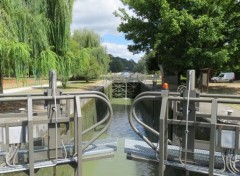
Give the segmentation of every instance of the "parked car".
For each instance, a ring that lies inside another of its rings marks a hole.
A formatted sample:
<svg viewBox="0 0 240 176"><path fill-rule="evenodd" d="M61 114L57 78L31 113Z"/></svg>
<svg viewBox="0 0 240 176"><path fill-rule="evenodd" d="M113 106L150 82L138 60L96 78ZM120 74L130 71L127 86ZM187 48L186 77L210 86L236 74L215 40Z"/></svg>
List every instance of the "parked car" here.
<svg viewBox="0 0 240 176"><path fill-rule="evenodd" d="M235 79L235 73L233 72L227 72L223 73L220 73L217 77L213 77L212 76L211 81L216 83L219 82L233 82Z"/></svg>

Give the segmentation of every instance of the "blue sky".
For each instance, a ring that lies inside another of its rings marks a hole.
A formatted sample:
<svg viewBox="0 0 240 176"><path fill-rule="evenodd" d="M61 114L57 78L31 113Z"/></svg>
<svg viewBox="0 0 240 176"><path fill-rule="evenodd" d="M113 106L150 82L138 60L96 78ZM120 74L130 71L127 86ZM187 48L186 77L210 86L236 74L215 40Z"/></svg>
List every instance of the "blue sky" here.
<svg viewBox="0 0 240 176"><path fill-rule="evenodd" d="M103 42L114 43L122 44L127 45L125 44L131 43L129 41L125 40L124 34L121 34L118 36L110 34L105 34L102 36Z"/></svg>
<svg viewBox="0 0 240 176"><path fill-rule="evenodd" d="M82 28L87 28L93 30L101 36L102 41L102 45L106 47L109 54L120 57L128 59L132 59L137 62L143 55L143 53L134 55L127 50L127 45L132 42L125 40L124 35L125 34L117 32L117 28L120 23L120 19L115 17L113 14L114 11L123 6L120 0L75 0L73 7L73 20L71 26L71 30Z"/></svg>

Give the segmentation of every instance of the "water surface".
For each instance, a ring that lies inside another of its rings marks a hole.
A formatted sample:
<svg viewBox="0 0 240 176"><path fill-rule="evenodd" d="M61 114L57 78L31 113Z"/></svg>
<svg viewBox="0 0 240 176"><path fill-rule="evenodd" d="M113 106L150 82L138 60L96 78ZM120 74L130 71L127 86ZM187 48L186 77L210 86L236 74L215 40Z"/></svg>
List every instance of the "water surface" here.
<svg viewBox="0 0 240 176"><path fill-rule="evenodd" d="M84 162L83 167L83 175L86 176L158 176L156 165L152 164L139 162L126 159L126 153L124 153L124 139L128 138L129 139L135 139L140 140L140 138L134 133L129 124L128 119L128 114L130 107L131 100L127 99L113 99L112 104L114 114L113 121L110 127L106 133L106 136L109 137L118 138L118 149L113 158L104 159L92 161Z"/></svg>

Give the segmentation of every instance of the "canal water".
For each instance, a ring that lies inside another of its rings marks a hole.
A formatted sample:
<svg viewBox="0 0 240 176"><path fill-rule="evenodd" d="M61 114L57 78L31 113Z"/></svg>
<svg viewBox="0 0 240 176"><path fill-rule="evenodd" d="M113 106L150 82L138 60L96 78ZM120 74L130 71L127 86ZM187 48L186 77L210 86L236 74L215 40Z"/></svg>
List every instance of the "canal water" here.
<svg viewBox="0 0 240 176"><path fill-rule="evenodd" d="M159 176L158 169L158 165L154 164L135 161L126 159L126 153L124 153L124 140L129 139L142 140L132 129L128 121L128 114L130 109L131 103L131 99L112 99L113 117L113 121L110 127L107 131L103 136L103 138L118 138L118 145L117 150L114 157L112 158L103 159L91 161L83 162L83 176ZM186 172L182 170L178 170L168 167L167 167L165 172L165 176L186 176ZM190 173L190 176L203 176L205 175L194 173ZM144 134L144 130L139 126L137 126L140 131Z"/></svg>
<svg viewBox="0 0 240 176"><path fill-rule="evenodd" d="M147 163L139 162L131 160L126 160L126 153L124 153L124 139L135 139L140 140L140 139L131 128L128 121L128 113L130 108L131 100L129 99L113 99L112 101L113 115L114 113L113 121L110 127L104 136L108 138L118 138L118 147L114 157L112 158L98 160L92 161L84 162L83 167L83 175L86 176L158 176L157 168L156 165Z"/></svg>

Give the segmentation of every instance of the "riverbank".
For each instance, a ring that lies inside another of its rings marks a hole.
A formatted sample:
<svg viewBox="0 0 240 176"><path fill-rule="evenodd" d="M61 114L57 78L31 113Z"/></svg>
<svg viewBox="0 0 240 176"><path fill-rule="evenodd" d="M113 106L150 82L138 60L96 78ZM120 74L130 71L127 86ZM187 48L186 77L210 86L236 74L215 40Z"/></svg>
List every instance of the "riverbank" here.
<svg viewBox="0 0 240 176"><path fill-rule="evenodd" d="M31 82L34 80L29 80L29 83L26 83L25 86L23 86L17 82L15 81L9 81L4 83L4 89L3 93L5 94L16 93L40 93L45 91L49 86L48 81L46 81L35 83ZM109 83L108 82L104 80L94 80L89 82L81 81L69 81L66 88L63 88L61 83L59 80L57 84L59 89L64 92L70 92L87 91L94 90L97 88L105 85Z"/></svg>

